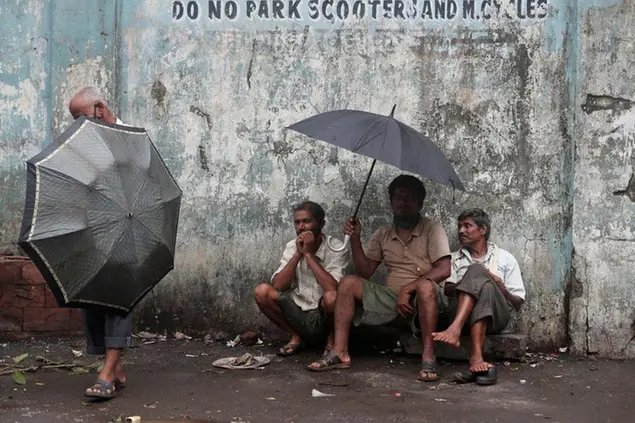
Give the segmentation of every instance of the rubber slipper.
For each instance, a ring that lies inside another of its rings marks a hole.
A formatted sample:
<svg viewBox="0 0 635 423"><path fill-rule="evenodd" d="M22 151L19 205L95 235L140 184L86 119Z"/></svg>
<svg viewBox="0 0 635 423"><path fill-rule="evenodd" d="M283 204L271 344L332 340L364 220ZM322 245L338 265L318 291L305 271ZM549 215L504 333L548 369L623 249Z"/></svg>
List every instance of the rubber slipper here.
<svg viewBox="0 0 635 423"><path fill-rule="evenodd" d="M337 354L332 351L325 356L321 359L317 361L318 367L307 366L308 371L319 372L323 372L335 369L346 369L350 368L351 364L350 362L344 363Z"/></svg>
<svg viewBox="0 0 635 423"><path fill-rule="evenodd" d="M102 379L97 379L94 385L86 390L85 395L87 397L101 399L111 399L116 396L115 389L114 385Z"/></svg>
<svg viewBox="0 0 635 423"><path fill-rule="evenodd" d="M496 367L491 367L488 371L484 372L479 372L475 374L475 381L477 385L486 386L493 385L497 383L498 379L498 373Z"/></svg>
<svg viewBox="0 0 635 423"><path fill-rule="evenodd" d="M421 370L419 374L418 380L424 382L434 382L439 380L440 376L438 366L435 361L424 360L422 361ZM433 373L437 376L429 376L425 377L421 374L426 373Z"/></svg>

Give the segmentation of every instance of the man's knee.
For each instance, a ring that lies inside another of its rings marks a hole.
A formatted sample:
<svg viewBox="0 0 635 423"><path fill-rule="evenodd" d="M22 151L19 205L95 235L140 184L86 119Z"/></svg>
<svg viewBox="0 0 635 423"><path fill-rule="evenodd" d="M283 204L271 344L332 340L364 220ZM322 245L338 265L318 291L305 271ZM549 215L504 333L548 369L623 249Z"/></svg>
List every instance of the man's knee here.
<svg viewBox="0 0 635 423"><path fill-rule="evenodd" d="M275 299L274 295L276 291L270 284L266 283L260 283L255 289L255 299L258 304L261 304L271 300Z"/></svg>
<svg viewBox="0 0 635 423"><path fill-rule="evenodd" d="M343 277L338 285L338 289L337 292L344 294L350 293L357 292L361 290L362 283L362 279L358 276L354 275L348 275Z"/></svg>
<svg viewBox="0 0 635 423"><path fill-rule="evenodd" d="M482 264L476 263L472 263L474 264L469 265L463 277L464 278L468 277L469 274L469 276L480 275L487 275L489 278L489 273L488 273L486 268Z"/></svg>
<svg viewBox="0 0 635 423"><path fill-rule="evenodd" d="M424 279L426 280L419 281L417 285L417 296L424 301L436 301L437 292L437 288L435 283L428 279Z"/></svg>
<svg viewBox="0 0 635 423"><path fill-rule="evenodd" d="M322 300L322 306L325 312L331 314L334 312L337 293L336 291L328 291L324 293Z"/></svg>
<svg viewBox="0 0 635 423"><path fill-rule="evenodd" d="M483 299L484 298L493 298L495 295L498 288L493 281L486 281L481 288L479 295L479 300Z"/></svg>

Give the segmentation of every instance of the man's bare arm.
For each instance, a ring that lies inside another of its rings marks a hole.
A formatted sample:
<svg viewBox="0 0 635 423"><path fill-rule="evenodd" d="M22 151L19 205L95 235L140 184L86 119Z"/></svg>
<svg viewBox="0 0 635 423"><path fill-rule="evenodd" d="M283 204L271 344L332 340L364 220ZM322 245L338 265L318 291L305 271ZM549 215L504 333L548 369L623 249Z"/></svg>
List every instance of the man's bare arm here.
<svg viewBox="0 0 635 423"><path fill-rule="evenodd" d="M307 263L309 267L315 276L318 283L323 289L325 292L329 291L333 291L337 290L337 282L330 273L328 273L317 258L312 254L308 254L304 257L307 259Z"/></svg>
<svg viewBox="0 0 635 423"><path fill-rule="evenodd" d="M282 270L277 274L273 277L272 283L273 287L280 291L285 291L290 287L291 283L295 277L295 271L298 264L302 257L301 252L300 254L297 250L292 257Z"/></svg>
<svg viewBox="0 0 635 423"><path fill-rule="evenodd" d="M429 279L438 284L445 280L450 276L451 270L451 261L450 256L446 256L441 258L434 262L432 268L418 279L404 286L403 290L410 294L415 291L419 282L424 280Z"/></svg>
<svg viewBox="0 0 635 423"><path fill-rule="evenodd" d="M353 260L357 274L361 277L365 279L369 278L373 275L380 263L367 257L365 253L360 239L351 238L351 248L352 252Z"/></svg>
<svg viewBox="0 0 635 423"><path fill-rule="evenodd" d="M510 293L507 289L504 283L502 278L494 274L487 269L487 271L492 279L495 283L504 296L506 300L510 302L517 312L518 312L524 303L523 299L517 296Z"/></svg>

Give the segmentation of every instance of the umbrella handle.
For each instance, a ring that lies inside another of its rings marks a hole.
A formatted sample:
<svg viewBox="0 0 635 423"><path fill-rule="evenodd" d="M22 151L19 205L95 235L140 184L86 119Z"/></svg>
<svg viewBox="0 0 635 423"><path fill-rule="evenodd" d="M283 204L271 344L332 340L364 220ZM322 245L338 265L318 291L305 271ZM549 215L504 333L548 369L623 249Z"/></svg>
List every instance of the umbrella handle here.
<svg viewBox="0 0 635 423"><path fill-rule="evenodd" d="M342 246L338 248L334 247L331 243L331 241L332 237L330 236L327 237L327 245L331 251L336 252L341 252L345 250L348 246L350 240L350 236L345 234L345 238Z"/></svg>

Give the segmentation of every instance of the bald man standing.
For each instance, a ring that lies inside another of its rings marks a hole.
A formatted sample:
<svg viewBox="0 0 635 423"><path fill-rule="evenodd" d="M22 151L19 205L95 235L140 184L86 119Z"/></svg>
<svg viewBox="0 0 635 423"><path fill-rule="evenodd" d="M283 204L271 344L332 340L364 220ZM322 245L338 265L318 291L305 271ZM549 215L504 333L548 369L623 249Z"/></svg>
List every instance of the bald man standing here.
<svg viewBox="0 0 635 423"><path fill-rule="evenodd" d="M97 355L105 355L104 365L94 385L86 390L85 396L103 400L113 399L116 395L115 391L123 387L126 382L126 377L121 360L121 354L123 349L131 346L131 340L133 321L132 313L127 314L96 306L88 306L83 309L84 329L86 340L86 353ZM88 87L80 90L74 95L69 104L69 110L72 116L76 119L83 115L109 123L123 125L121 121L113 115L104 98L96 88Z"/></svg>

